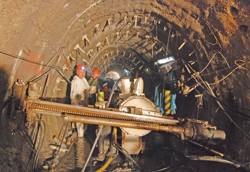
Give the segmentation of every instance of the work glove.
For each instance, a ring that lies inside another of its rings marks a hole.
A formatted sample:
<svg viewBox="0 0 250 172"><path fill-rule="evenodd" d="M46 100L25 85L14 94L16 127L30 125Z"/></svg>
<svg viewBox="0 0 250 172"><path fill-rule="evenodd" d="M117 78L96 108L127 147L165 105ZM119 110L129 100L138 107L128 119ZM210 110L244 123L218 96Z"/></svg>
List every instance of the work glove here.
<svg viewBox="0 0 250 172"><path fill-rule="evenodd" d="M88 106L89 102L88 103L89 95L89 91L90 90L86 89L84 91L84 97L83 104L84 106Z"/></svg>

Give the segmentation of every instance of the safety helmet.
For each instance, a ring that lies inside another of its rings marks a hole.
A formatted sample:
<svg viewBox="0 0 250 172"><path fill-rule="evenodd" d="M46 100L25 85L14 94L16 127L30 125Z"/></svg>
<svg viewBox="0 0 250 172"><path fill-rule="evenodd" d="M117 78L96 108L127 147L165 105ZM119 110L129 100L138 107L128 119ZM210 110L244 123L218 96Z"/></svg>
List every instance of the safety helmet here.
<svg viewBox="0 0 250 172"><path fill-rule="evenodd" d="M82 70L86 71L86 68L84 64L78 64L76 69L78 70Z"/></svg>
<svg viewBox="0 0 250 172"><path fill-rule="evenodd" d="M101 73L99 69L98 68L94 68L92 72L94 74L99 75Z"/></svg>

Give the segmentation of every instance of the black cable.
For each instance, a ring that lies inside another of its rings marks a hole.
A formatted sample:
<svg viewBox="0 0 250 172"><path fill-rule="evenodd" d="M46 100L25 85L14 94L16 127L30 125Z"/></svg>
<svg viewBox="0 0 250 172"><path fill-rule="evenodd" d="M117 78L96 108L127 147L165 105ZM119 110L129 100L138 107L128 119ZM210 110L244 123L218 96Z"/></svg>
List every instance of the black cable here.
<svg viewBox="0 0 250 172"><path fill-rule="evenodd" d="M27 141L28 144L33 152L37 151L34 149L34 146L31 139L30 138L27 132L23 130L20 130L19 132L21 135L26 137L27 138L23 140Z"/></svg>
<svg viewBox="0 0 250 172"><path fill-rule="evenodd" d="M230 69L234 67L237 67L239 65L234 65L230 67L229 67L216 71L209 73L210 74L222 71L228 69ZM243 74L246 79L245 81L248 81L247 75L246 77L245 74L241 71L240 71L242 74L242 76ZM250 111L250 109L244 108L240 108L239 106L239 109ZM204 76L209 74L205 74L204 75L200 75L200 76ZM223 103L221 100L217 99L218 100L222 103ZM247 84L246 86L249 88L250 88ZM224 104L225 104L225 103L224 102Z"/></svg>
<svg viewBox="0 0 250 172"><path fill-rule="evenodd" d="M186 64L186 68L191 68L188 70L192 70L193 74L192 76L199 85L200 86L207 91L209 95L216 98L213 91L212 90L209 84L203 80L199 74L200 73L198 73L184 60L183 59L183 63ZM216 101L219 106L224 112L224 113L228 119L229 119L231 123L233 123L235 127L240 130L242 134L243 134L249 139L250 139L250 135L243 130L232 118L224 108L221 103L217 100Z"/></svg>
<svg viewBox="0 0 250 172"><path fill-rule="evenodd" d="M39 65L46 67L50 67L56 70L69 84L70 82L62 73L58 68L58 65L57 67L52 65L52 66L47 64L39 63L34 61L28 60L23 57L19 56L17 56L4 52L0 50L0 53L10 57L22 60L30 63L35 64L41 66ZM55 53L56 54L52 56L52 60L54 58L61 48L65 48L64 47L60 47L59 50Z"/></svg>
<svg viewBox="0 0 250 172"><path fill-rule="evenodd" d="M24 139L25 142L26 140L31 149L31 153L29 157L29 160L25 168L25 172L27 172L29 165L29 163L31 159L31 155L35 154L36 153L36 149L35 151L34 146L30 137L26 131L22 130L21 129L18 133L22 134L21 135L26 137L26 139Z"/></svg>
<svg viewBox="0 0 250 172"><path fill-rule="evenodd" d="M47 65L40 63L34 61L28 60L23 57L19 56L17 56L4 52L0 50L0 53L10 57L22 60L33 64L45 66ZM53 67L51 66L50 66L48 67Z"/></svg>
<svg viewBox="0 0 250 172"><path fill-rule="evenodd" d="M27 59L23 57L10 54L0 50L0 53L10 57L22 60L33 64L45 66L46 68L46 66L51 67L53 67L47 64L39 63L34 61L28 60ZM68 41L67 45L63 47L59 47L59 48L56 53L52 56L52 60L53 58L54 57L55 57L60 50L67 47L69 45L70 41Z"/></svg>
<svg viewBox="0 0 250 172"><path fill-rule="evenodd" d="M235 127L239 129L243 135L244 135L249 139L250 139L250 135L243 130L232 118L229 114L224 108L221 103L217 100L215 99L220 108L224 111L224 113L228 119L229 119L231 123L233 123ZM210 93L208 89L209 95L211 95L212 97L216 97Z"/></svg>
<svg viewBox="0 0 250 172"><path fill-rule="evenodd" d="M57 51L49 60L42 70L45 70L49 65L54 58L54 56L55 58L57 54L61 48L60 47ZM38 74L39 74L39 72L35 74L32 78L36 78L38 77L34 77ZM27 81L31 80L33 79L30 79ZM54 66L49 67L51 68Z"/></svg>
<svg viewBox="0 0 250 172"><path fill-rule="evenodd" d="M235 121L232 122L233 119L231 117L228 113L231 113L229 114L234 115L234 113L226 111L224 108L224 106L222 110L222 108L220 108L224 113L228 115L227 118L229 115L229 118L228 118L234 125L237 129L239 129L240 132L245 136L246 136L247 139L250 139L250 134L249 136L246 132L245 133L243 129L239 127ZM211 102L205 99L207 102L211 103ZM209 94L213 99L214 97L213 96ZM216 105L217 105L214 101L213 103ZM206 111L208 109L206 109L203 107ZM214 99L217 101L220 101L218 100ZM244 119L246 118L245 116ZM249 121L249 118L248 119Z"/></svg>
<svg viewBox="0 0 250 172"><path fill-rule="evenodd" d="M56 66L54 68L69 83L71 82L64 76L64 74L62 73L61 69L58 66ZM59 69L58 69L59 68ZM59 70L60 69L60 70Z"/></svg>
<svg viewBox="0 0 250 172"><path fill-rule="evenodd" d="M29 159L26 169L27 171L30 161L31 161L33 156L34 156L34 160L33 167L32 166L33 170L35 170L36 158L38 153L38 149L35 148L38 136L38 135L40 128L40 119L39 119L37 120L36 121L37 126L36 124L35 126L32 130L31 133L31 137L33 137L35 138L32 138L31 141L33 146L33 149L36 151L32 151L30 156ZM40 143L39 141L38 146L39 148ZM32 140L32 139L35 140L33 142ZM35 136L32 136L33 135Z"/></svg>
<svg viewBox="0 0 250 172"><path fill-rule="evenodd" d="M225 108L230 111L229 113L233 115L235 115L235 113L239 114L240 116L241 117L245 119L246 119L250 120L250 115L244 113L240 111L235 108L231 107L224 102L220 99L216 97L212 96L214 95L208 94L210 96L217 101L219 101L224 107ZM245 110L249 110L250 111L249 109L245 109Z"/></svg>
<svg viewBox="0 0 250 172"><path fill-rule="evenodd" d="M226 105L230 108L242 113L244 113L240 111L237 109L246 110L244 111L249 111L250 113L250 109L246 108L239 107L235 108L237 107L230 107L228 104L224 103ZM250 118L250 115L248 115L249 116Z"/></svg>
<svg viewBox="0 0 250 172"><path fill-rule="evenodd" d="M226 71L229 69L234 68L232 67L237 67L237 65L234 65L232 66L218 70L208 73L199 75L201 76L205 76L213 74L217 74L217 72L221 72Z"/></svg>
<svg viewBox="0 0 250 172"><path fill-rule="evenodd" d="M41 123L43 127L40 127L44 129L43 130L42 136L39 137L41 137L40 140L42 140L38 142L38 145L36 154L35 165L35 170L37 167L38 159L40 151L44 142L45 134L46 130L46 126L44 122L44 121L41 120Z"/></svg>
<svg viewBox="0 0 250 172"><path fill-rule="evenodd" d="M50 72L52 71L50 70L54 68L50 68L50 69L46 71L43 73L42 73L35 78L34 79L30 79L27 81L26 82L26 83L30 82L34 82L35 80L35 82L41 78L45 75L49 73Z"/></svg>
<svg viewBox="0 0 250 172"><path fill-rule="evenodd" d="M38 126L37 124L37 130L35 136L34 145L35 147L37 143L37 145L37 149L35 150L37 150L35 156L34 160L33 169L34 171L36 168L36 163L38 155L38 151L40 143L40 139L38 142L38 144L37 142L38 138L38 135L40 131L41 126L42 127L41 123L42 125L41 118L42 120L42 116L40 113L40 116L38 120L37 121Z"/></svg>
<svg viewBox="0 0 250 172"><path fill-rule="evenodd" d="M65 130L63 134L63 136L60 143L59 148L55 154L56 155L59 153L63 142L64 138L66 135L67 130L68 126L68 120L66 123L64 120L64 123L61 129L60 134L61 132L64 127L65 126L66 126ZM60 135L59 134L59 136L60 136ZM56 156L55 155L55 157L56 157Z"/></svg>
<svg viewBox="0 0 250 172"><path fill-rule="evenodd" d="M227 111L228 109L231 113L233 115L237 114L241 117L245 119L250 120L250 115L247 114L240 111L235 108L229 106L223 102L219 100L217 101L220 101L222 103L225 108L227 108Z"/></svg>
<svg viewBox="0 0 250 172"><path fill-rule="evenodd" d="M33 155L37 154L36 153L35 145L32 139L33 138L29 139L31 140L33 146L33 150L35 151L32 151L29 157L28 163L27 163L25 172L27 172L29 166L32 159ZM35 131L36 127L34 127L31 132L30 137L33 137L32 136Z"/></svg>
<svg viewBox="0 0 250 172"><path fill-rule="evenodd" d="M133 162L131 163L136 165L138 169L142 169L140 167L136 162L130 155L126 150L117 144L114 144L112 141L112 146L113 146L125 156L128 161Z"/></svg>
<svg viewBox="0 0 250 172"><path fill-rule="evenodd" d="M244 83L247 88L250 89L250 85L246 82L247 80L250 84L249 80L250 82L250 80L245 73L243 73L240 69L240 72L243 76L245 78L244 82L241 83Z"/></svg>
<svg viewBox="0 0 250 172"><path fill-rule="evenodd" d="M114 83L114 84L111 90L110 96L107 104L107 108L108 108L111 102L115 89L115 88L118 84L118 82L119 82L123 79L128 77L124 76L120 78Z"/></svg>
<svg viewBox="0 0 250 172"><path fill-rule="evenodd" d="M63 141L66 135L68 127L69 121L65 122L64 120L64 123L62 127L60 133L65 125L66 126L65 130L63 134L63 137L62 138L58 149L53 156L53 161L52 165L55 161L55 159L59 153L63 143ZM54 171L56 168L57 167L54 167ZM58 167L59 162L57 165Z"/></svg>
<svg viewBox="0 0 250 172"><path fill-rule="evenodd" d="M6 106L12 98L12 96L9 96L3 103L0 108L0 112L2 112L2 111Z"/></svg>
<svg viewBox="0 0 250 172"><path fill-rule="evenodd" d="M70 82L58 68L57 66L52 66L50 69L36 77L37 78L33 78L31 81L31 79L27 81L26 80L26 84L29 82L36 81L48 73L53 69L57 71L59 74L60 75L69 83L70 83Z"/></svg>

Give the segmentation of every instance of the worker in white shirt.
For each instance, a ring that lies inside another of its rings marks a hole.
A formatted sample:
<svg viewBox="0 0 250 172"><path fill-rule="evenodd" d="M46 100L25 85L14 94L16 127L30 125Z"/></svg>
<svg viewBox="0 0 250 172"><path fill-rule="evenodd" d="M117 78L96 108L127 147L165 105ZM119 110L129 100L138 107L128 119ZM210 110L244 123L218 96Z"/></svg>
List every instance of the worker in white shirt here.
<svg viewBox="0 0 250 172"><path fill-rule="evenodd" d="M87 106L88 104L89 90L89 86L88 82L85 77L86 71L86 66L83 64L78 64L76 68L76 74L73 78L72 82L71 83L71 91L70 95L71 103L72 105L83 106ZM83 137L84 135L84 125L81 123L76 123L77 133L78 131L78 137Z"/></svg>
<svg viewBox="0 0 250 172"><path fill-rule="evenodd" d="M71 90L70 95L71 103L72 105L81 106L87 106L88 104L89 90L89 85L85 77L87 68L84 64L78 64L76 68L76 74L73 78L72 82L71 83ZM72 123L72 128L77 129L77 132L78 138L75 144L75 168L81 170L85 162L86 157L85 156L86 152L85 147L84 134L86 126L82 123L81 123L75 122L77 123Z"/></svg>

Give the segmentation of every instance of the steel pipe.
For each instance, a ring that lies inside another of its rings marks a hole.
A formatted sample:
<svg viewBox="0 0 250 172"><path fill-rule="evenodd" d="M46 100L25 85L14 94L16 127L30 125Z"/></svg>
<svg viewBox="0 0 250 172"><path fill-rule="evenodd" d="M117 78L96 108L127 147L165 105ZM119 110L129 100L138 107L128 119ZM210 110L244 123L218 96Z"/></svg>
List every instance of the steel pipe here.
<svg viewBox="0 0 250 172"><path fill-rule="evenodd" d="M195 140L202 140L217 139L224 140L226 136L224 131L220 130L213 129L205 125L200 121L191 123L191 122L186 121L190 124L185 126L185 122L181 125L178 120L164 118L151 116L142 115L113 111L96 109L92 108L82 107L51 102L42 101L38 100L27 100L26 103L26 108L27 112L32 112L41 113L58 116L62 116L65 120L69 121L85 123L90 124L103 125L119 127L140 129L149 130L159 131L163 131L180 135L182 139L189 138Z"/></svg>
<svg viewBox="0 0 250 172"><path fill-rule="evenodd" d="M63 118L67 121L84 123L88 124L103 125L109 126L120 127L132 128L150 130L159 131L163 131L171 133L182 134L186 131L185 130L183 127L179 126L162 126L158 124L139 123L137 122L128 121L124 121L112 119L105 119L92 117L88 117L76 115L65 114Z"/></svg>
<svg viewBox="0 0 250 172"><path fill-rule="evenodd" d="M190 138L194 140L200 140L217 139L224 140L226 136L224 131L218 130L212 130L205 128L202 127L202 131L199 127L199 132L192 126L165 126L157 124L140 123L131 121L126 121L111 119L107 119L92 117L88 117L76 115L65 114L63 118L67 121L77 122L90 124L101 125L111 126L118 127L122 127L140 129L150 130L159 131L164 131L170 133L177 134L184 137L183 139L186 138Z"/></svg>

